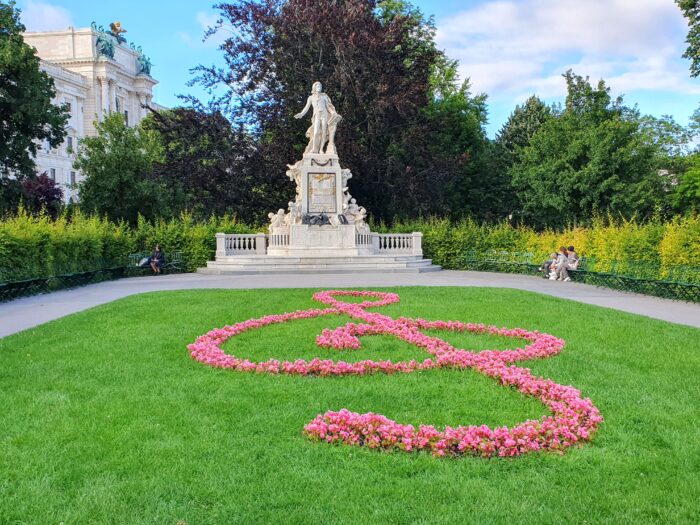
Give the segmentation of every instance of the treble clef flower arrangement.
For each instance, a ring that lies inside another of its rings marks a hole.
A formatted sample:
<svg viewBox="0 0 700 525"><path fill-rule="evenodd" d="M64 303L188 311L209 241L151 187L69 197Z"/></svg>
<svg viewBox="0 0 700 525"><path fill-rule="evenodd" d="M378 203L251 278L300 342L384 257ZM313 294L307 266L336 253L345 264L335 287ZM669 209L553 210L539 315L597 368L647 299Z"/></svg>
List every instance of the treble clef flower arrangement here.
<svg viewBox="0 0 700 525"><path fill-rule="evenodd" d="M406 373L437 368L472 369L539 400L551 410L552 415L524 422L512 427L490 428L486 425L447 427L441 430L429 425L414 426L395 422L382 415L372 413L360 414L344 409L319 415L304 427L305 435L314 440L388 450L416 451L425 450L437 456L516 456L540 450L562 451L578 443L590 441L603 419L598 409L575 388L558 384L549 379L535 377L527 368L516 367L513 363L524 360L550 357L559 353L564 345L564 341L548 334L520 329L508 329L456 321L429 321L421 319L393 318L367 310L399 302L399 295L392 293L361 291L325 291L314 294L313 299L330 306L324 309L310 309L252 319L211 331L199 337L188 349L195 360L210 366L254 373L330 376ZM227 340L246 331L293 320L343 314L361 320L332 330L326 328L315 340L323 348L350 350L360 348L359 337L383 334L395 336L428 352L432 356L420 362L414 360L394 362L390 360L349 362L324 359L254 362L225 353L220 346ZM456 348L442 339L424 334L425 330L440 330L486 334L523 339L531 343L523 348L474 352ZM353 304L336 299L343 296L377 298Z"/></svg>

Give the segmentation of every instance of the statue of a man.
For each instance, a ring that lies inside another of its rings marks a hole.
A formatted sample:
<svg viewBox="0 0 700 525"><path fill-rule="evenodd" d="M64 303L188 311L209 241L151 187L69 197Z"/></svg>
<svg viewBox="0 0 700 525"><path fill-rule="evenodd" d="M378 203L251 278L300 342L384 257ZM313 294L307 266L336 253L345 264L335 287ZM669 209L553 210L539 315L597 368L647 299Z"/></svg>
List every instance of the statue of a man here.
<svg viewBox="0 0 700 525"><path fill-rule="evenodd" d="M303 110L293 117L300 119L313 107L312 126L307 130L306 135L310 140L304 153L324 153L324 145L328 144L325 150L325 154L331 154L336 155L336 151L334 141L334 137L337 126L342 118L336 111L328 95L322 92L322 86L320 82L315 82L312 87L312 94L308 97L307 102Z"/></svg>

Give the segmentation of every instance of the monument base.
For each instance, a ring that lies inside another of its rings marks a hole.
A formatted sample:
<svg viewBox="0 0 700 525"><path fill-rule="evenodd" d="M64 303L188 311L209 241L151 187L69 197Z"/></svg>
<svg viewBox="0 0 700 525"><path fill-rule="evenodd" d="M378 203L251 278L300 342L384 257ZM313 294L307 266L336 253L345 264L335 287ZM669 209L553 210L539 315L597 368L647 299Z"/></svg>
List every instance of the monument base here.
<svg viewBox="0 0 700 525"><path fill-rule="evenodd" d="M233 256L222 258L207 263L207 267L198 269L197 273L213 275L248 275L271 274L342 274L365 273L421 273L439 271L440 267L432 264L431 260L425 259L421 256L403 255L374 255L364 256L360 255L344 257L337 256L333 257L303 256L297 257L264 255L258 256Z"/></svg>
<svg viewBox="0 0 700 525"><path fill-rule="evenodd" d="M398 234L358 233L353 225L323 226L291 225L287 227L272 228L270 234L230 234L220 233L216 234L217 246L215 261L208 262L206 268L199 268L198 273L223 275L316 273L419 273L441 270L428 259L424 259L422 253L422 234L418 232Z"/></svg>
<svg viewBox="0 0 700 525"><path fill-rule="evenodd" d="M355 225L331 225L317 226L300 224L302 225L291 225L287 228L272 228L271 237L283 238L288 234L288 244L284 246L276 246L271 243L267 250L268 256L313 257L348 257L362 255L372 255L378 252L370 245L358 245Z"/></svg>

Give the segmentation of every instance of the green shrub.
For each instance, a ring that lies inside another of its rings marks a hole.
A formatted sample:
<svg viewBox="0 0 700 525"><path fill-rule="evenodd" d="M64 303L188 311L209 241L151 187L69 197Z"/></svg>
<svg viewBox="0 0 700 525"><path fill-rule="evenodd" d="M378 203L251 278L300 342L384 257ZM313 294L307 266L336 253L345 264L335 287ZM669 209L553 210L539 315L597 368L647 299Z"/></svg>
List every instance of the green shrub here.
<svg viewBox="0 0 700 525"><path fill-rule="evenodd" d="M130 253L151 251L156 244L160 244L166 254L181 250L187 271L202 267L215 256L215 233L256 233L264 229L239 222L234 216L211 217L206 221L196 221L189 213L170 220L149 221L140 216L135 227L76 212L53 220L44 215L34 216L20 209L16 215L0 221L0 282L66 274L106 267L125 266ZM464 269L469 251L482 253L490 250L533 253L537 264L560 246L574 245L581 256L595 257L597 270L609 270L615 260L647 261L660 264L662 277L675 265L700 266L700 216L676 218L669 222L652 221L648 222L616 221L609 217L595 219L588 228L570 226L558 230L537 231L525 226L517 226L505 222L489 225L481 224L469 219L454 223L440 217L397 222L391 227L381 223L373 226L379 232L423 232L423 254L446 269Z"/></svg>

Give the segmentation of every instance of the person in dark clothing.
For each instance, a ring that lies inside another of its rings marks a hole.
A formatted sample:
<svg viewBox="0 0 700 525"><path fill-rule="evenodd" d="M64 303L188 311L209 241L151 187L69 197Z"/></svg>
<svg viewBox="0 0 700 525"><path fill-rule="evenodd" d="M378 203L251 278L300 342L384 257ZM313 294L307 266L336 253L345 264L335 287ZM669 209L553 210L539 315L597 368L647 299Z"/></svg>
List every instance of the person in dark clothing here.
<svg viewBox="0 0 700 525"><path fill-rule="evenodd" d="M156 276L161 273L161 269L165 262L165 257L164 253L161 248L160 245L156 245L153 254L150 259L150 266Z"/></svg>

